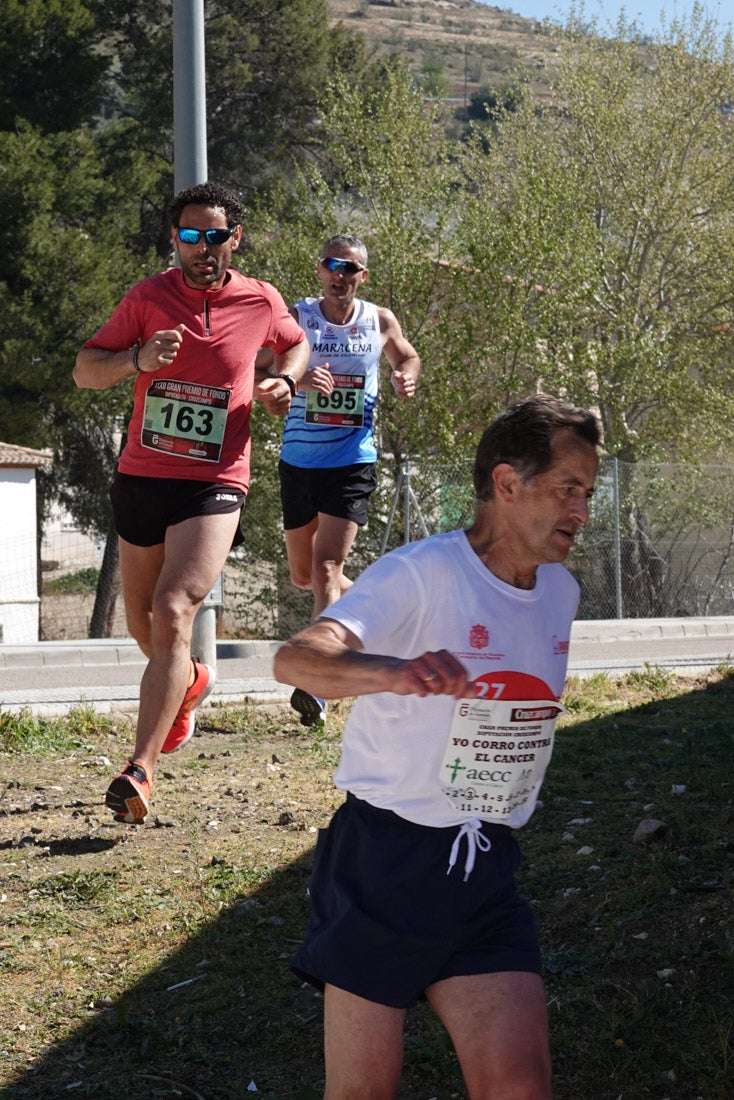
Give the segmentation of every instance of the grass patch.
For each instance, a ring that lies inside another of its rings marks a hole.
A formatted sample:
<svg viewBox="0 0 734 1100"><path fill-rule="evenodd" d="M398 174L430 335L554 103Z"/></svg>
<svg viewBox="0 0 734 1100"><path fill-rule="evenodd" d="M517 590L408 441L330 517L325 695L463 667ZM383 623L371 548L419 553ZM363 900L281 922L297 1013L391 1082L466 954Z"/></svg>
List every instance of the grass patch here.
<svg viewBox="0 0 734 1100"><path fill-rule="evenodd" d="M86 567L74 573L66 574L56 578L43 581L42 590L43 595L85 595L96 591L99 578L99 569L92 567Z"/></svg>
<svg viewBox="0 0 734 1100"><path fill-rule="evenodd" d="M208 708L202 729L185 752L164 759L155 780L153 812L142 829L114 826L100 806L110 768L98 761L127 754L132 731L86 711L50 725L2 715L0 741L15 778L0 798L2 1030L6 1039L0 1052L1 1100L43 1100L73 1093L102 1100L184 1096L220 1100L244 1097L251 1082L266 1100L315 1100L323 1091L321 998L291 974L288 964L308 919L307 886L316 834L342 799L330 781L348 706L335 705L315 739L285 707ZM734 934L731 918L732 782L734 677L728 668L702 681L683 680L651 668L619 680L601 676L569 683L564 718L539 810L520 835L525 858L519 881L535 907L543 942L557 1100L728 1100L734 1093L732 1017ZM402 1100L449 1100L465 1096L451 1044L426 1004L408 1014ZM634 830L645 817L665 823L655 841L636 843Z"/></svg>
<svg viewBox="0 0 734 1100"><path fill-rule="evenodd" d="M67 716L55 718L34 717L30 709L25 708L18 714L0 711L0 752L14 754L36 754L42 756L81 752L92 752L100 737L115 731L120 724L101 716L91 707L73 708ZM123 726L129 726L129 722L122 720Z"/></svg>

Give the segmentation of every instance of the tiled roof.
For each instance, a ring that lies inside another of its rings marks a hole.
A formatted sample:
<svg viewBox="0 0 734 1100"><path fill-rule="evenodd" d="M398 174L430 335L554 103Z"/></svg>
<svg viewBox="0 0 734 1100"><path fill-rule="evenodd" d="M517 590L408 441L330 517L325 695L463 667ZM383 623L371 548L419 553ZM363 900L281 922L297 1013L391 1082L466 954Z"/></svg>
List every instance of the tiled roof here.
<svg viewBox="0 0 734 1100"><path fill-rule="evenodd" d="M52 458L52 452L47 450L41 450L0 442L0 467L14 467L35 468L43 466L50 462Z"/></svg>

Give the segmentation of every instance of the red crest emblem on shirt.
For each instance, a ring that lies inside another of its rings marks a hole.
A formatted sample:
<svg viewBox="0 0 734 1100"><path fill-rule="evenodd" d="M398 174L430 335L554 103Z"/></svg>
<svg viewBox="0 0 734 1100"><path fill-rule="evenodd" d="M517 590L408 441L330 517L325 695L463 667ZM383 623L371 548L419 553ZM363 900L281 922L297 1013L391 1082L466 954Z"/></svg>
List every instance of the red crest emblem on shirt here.
<svg viewBox="0 0 734 1100"><path fill-rule="evenodd" d="M485 626L478 624L472 627L469 634L469 641L471 646L476 649L483 649L487 647L489 643L489 632Z"/></svg>

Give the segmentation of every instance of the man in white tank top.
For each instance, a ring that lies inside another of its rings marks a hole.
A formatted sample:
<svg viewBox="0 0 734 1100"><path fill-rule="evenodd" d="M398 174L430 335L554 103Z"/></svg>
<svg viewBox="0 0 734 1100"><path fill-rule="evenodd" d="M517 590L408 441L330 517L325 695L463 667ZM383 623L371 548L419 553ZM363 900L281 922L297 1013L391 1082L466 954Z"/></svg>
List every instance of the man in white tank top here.
<svg viewBox="0 0 734 1100"><path fill-rule="evenodd" d="M380 361L383 353L392 367L391 383L397 395L408 400L415 394L421 361L392 312L355 296L368 277L367 250L360 239L343 233L326 241L316 267L323 293L317 298L306 298L291 307L291 313L306 333L310 348L309 368L300 380L285 422L279 466L286 546L291 577L295 586L313 591L313 619L348 590L352 582L344 573L345 562L359 528L367 522L367 502L377 483L373 415L378 392ZM324 718L325 701L296 688L291 701L306 726Z"/></svg>
<svg viewBox="0 0 734 1100"><path fill-rule="evenodd" d="M278 650L274 664L276 679L328 698L358 697L346 725L336 783L347 796L318 840L310 890L312 916L306 936L291 965L296 973L324 990L326 1078L325 1100L345 1097L386 1100L397 1094L402 1070L404 1021L409 1007L425 995L452 1039L469 1096L549 1100L552 1095L548 1024L537 933L531 910L513 882L521 858L514 832L532 815L550 756L566 671L569 640L579 594L578 584L562 564L588 514L598 465L599 424L593 414L546 395L534 395L512 406L488 425L478 446L473 477L477 503L473 526L401 547L369 566L340 601Z"/></svg>

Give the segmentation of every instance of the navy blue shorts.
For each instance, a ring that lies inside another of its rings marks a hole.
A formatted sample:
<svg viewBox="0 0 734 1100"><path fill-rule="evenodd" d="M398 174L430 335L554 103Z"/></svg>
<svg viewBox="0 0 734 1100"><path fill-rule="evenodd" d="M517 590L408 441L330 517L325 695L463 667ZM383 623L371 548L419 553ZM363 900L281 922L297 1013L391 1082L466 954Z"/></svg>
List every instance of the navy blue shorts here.
<svg viewBox="0 0 734 1100"><path fill-rule="evenodd" d="M361 463L342 467L317 469L296 467L280 460L279 472L284 526L285 530L293 530L307 525L320 513L355 522L359 527L367 523L369 498L377 486L376 463Z"/></svg>
<svg viewBox="0 0 734 1100"><path fill-rule="evenodd" d="M456 976L513 971L540 973L541 958L535 921L527 901L517 893L514 875L520 863L520 849L510 828L484 823L481 832L491 840L491 851L476 853L476 863L468 879L464 881L464 846L453 872L447 874L449 855L459 827L433 828L414 824L349 794L327 828L319 834L310 886L312 914L304 943L293 959L292 970L321 989L325 982L369 1000L397 1008L410 1008L431 984Z"/></svg>
<svg viewBox="0 0 734 1100"><path fill-rule="evenodd" d="M164 542L167 528L188 519L204 515L225 514L243 510L246 495L242 490L225 484L187 479L159 478L124 474L117 472L109 490L116 530L120 537L131 544L146 547L159 545ZM243 539L238 525L232 546L240 545Z"/></svg>

